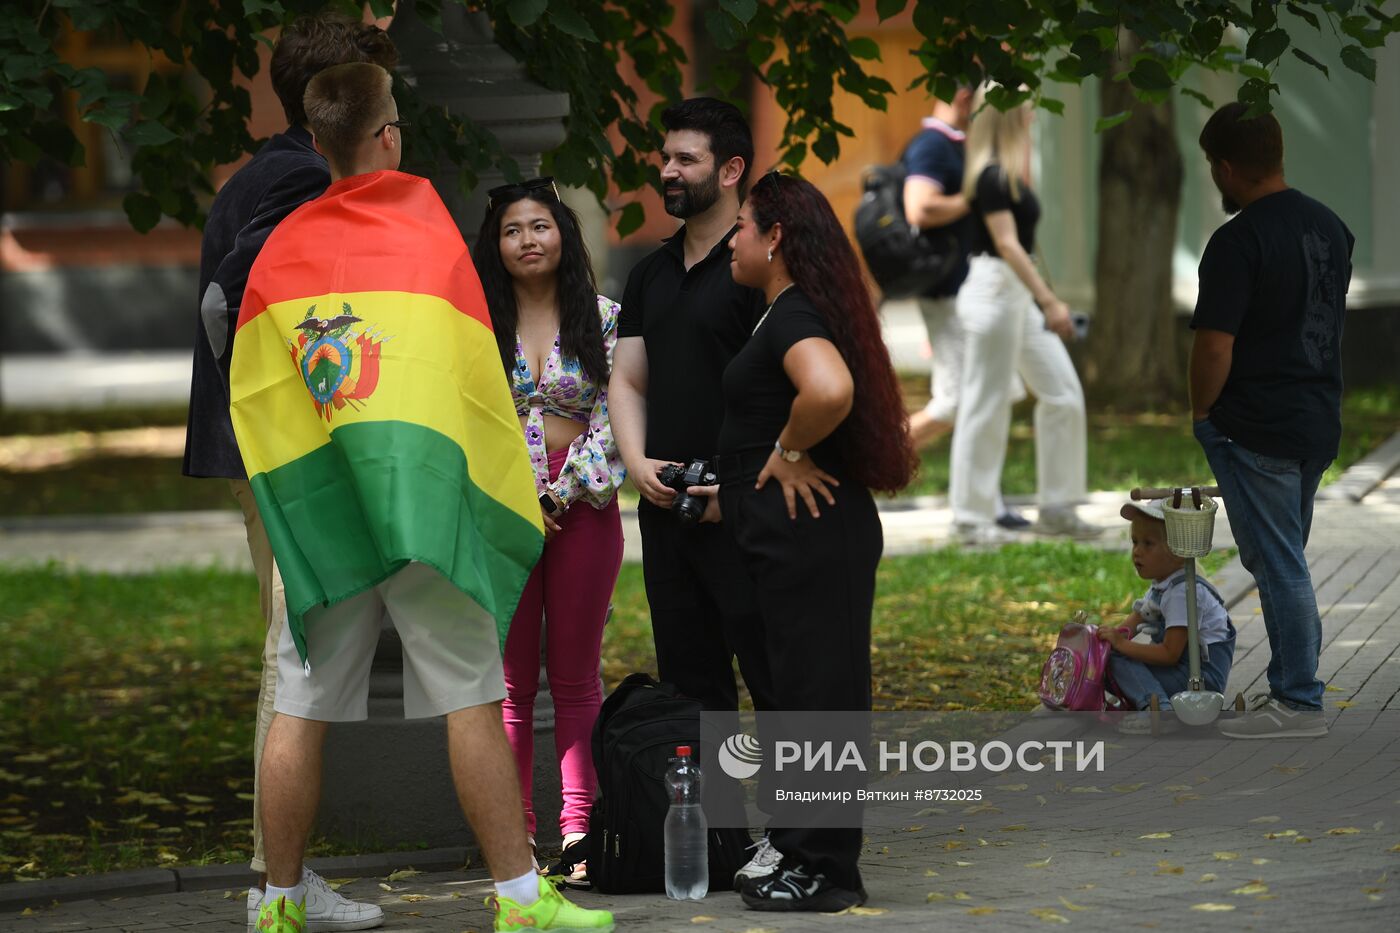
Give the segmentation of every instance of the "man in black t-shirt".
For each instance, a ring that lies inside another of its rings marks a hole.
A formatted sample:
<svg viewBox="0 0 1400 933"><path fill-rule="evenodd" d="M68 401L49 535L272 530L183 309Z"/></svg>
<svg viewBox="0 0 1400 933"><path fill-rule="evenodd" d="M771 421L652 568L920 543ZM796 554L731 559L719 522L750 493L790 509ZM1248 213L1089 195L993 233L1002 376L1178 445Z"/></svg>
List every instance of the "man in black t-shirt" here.
<svg viewBox="0 0 1400 933"><path fill-rule="evenodd" d="M1220 723L1223 734L1247 738L1321 736L1328 732L1322 712L1323 683L1316 676L1321 644L1321 622L1304 550L1311 525L1314 496L1322 475L1339 450L1342 379L1340 351L1354 237L1333 211L1285 184L1281 127L1271 114L1248 119L1246 104L1231 103L1213 114L1199 137L1225 210L1235 216L1213 234L1200 263L1190 380L1194 428L1221 489L1242 563L1256 577L1270 646L1269 693L1255 696L1248 715Z"/></svg>
<svg viewBox="0 0 1400 933"><path fill-rule="evenodd" d="M662 466L715 456L724 410L720 379L726 366L748 339L766 306L761 292L733 283L728 248L754 152L749 127L735 106L710 98L692 98L668 108L661 117L666 131L661 175L667 213L686 221L683 227L634 267L625 287L609 391L609 413L614 436L632 481L643 497L638 516L642 537L645 585L651 612L659 676L710 710L737 710L738 694L732 665L735 656L756 709L771 709L761 623L753 586L729 531L718 524L681 525L670 509L675 493L657 478ZM743 872L761 876L776 867L777 858L766 842Z"/></svg>

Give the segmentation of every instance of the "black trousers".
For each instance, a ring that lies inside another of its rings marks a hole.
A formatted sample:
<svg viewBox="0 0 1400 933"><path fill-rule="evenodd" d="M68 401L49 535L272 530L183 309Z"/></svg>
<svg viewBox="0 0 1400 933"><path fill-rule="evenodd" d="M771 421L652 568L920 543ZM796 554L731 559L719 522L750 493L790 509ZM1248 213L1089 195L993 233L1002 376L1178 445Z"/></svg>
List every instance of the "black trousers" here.
<svg viewBox="0 0 1400 933"><path fill-rule="evenodd" d="M762 630L761 646L771 678L775 709L787 711L869 711L871 707L871 628L876 572L884 544L880 520L870 491L847 479L834 490L835 507L819 501L820 518L814 519L799 500L797 520L789 519L780 484L773 480L756 492L753 483L769 451L720 459L723 524L731 533L757 588ZM770 828L770 840L788 862L823 874L840 887L855 890L861 886L858 861L862 839L861 828L783 828L780 814Z"/></svg>
<svg viewBox="0 0 1400 933"><path fill-rule="evenodd" d="M682 694L700 701L705 710L728 711L738 708L738 689L732 668L735 656L757 710L773 709L770 678L760 640L762 630L755 585L743 565L733 538L721 524L682 526L670 513L643 500L638 513L643 548L644 580L651 613L659 678L676 686Z"/></svg>

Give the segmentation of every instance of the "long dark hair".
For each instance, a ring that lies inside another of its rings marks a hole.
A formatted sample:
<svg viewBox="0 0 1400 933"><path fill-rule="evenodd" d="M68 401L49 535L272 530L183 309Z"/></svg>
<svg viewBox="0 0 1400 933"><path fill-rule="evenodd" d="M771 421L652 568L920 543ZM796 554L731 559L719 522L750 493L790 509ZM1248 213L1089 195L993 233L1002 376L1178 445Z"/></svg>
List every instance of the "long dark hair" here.
<svg viewBox="0 0 1400 933"><path fill-rule="evenodd" d="M513 285L499 252L499 238L502 216L509 205L526 198L531 198L549 209L561 237L561 260L557 272L561 357L576 360L594 384L606 384L609 374L598 307L598 293L590 259L575 212L553 195L552 190L521 189L492 198L491 207L482 224L472 256L484 291L502 362L508 376L514 372L518 313Z"/></svg>
<svg viewBox="0 0 1400 933"><path fill-rule="evenodd" d="M843 426L847 466L854 478L869 488L892 493L904 488L913 477L917 461L908 428L902 395L880 328L879 318L862 275L857 258L826 197L808 181L771 172L754 184L748 200L757 229L766 232L775 224L782 224L781 253L794 282L823 316L852 375L854 387L853 407Z"/></svg>

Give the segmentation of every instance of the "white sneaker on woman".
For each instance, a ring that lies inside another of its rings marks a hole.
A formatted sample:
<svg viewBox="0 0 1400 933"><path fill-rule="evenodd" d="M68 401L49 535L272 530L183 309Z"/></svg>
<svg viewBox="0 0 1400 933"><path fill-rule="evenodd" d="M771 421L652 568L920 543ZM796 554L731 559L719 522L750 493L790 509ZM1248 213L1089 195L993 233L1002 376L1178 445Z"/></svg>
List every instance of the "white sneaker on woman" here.
<svg viewBox="0 0 1400 933"><path fill-rule="evenodd" d="M383 910L376 905L351 901L333 890L327 882L313 871L304 867L302 880L306 887L306 911L307 933L333 933L377 928L384 923ZM248 890L247 905L247 933L255 933L258 915L265 893L255 886Z"/></svg>

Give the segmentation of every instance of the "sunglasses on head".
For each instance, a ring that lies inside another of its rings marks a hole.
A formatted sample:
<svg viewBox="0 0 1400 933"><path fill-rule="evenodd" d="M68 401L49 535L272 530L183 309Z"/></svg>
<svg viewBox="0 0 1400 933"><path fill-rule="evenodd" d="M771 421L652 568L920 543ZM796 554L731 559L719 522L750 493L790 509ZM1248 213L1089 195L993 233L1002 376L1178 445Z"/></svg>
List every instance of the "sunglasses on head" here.
<svg viewBox="0 0 1400 933"><path fill-rule="evenodd" d="M499 200L509 195L551 192L554 201L560 200L557 186L553 176L543 176L517 183L508 183L488 190L487 212L493 210Z"/></svg>

